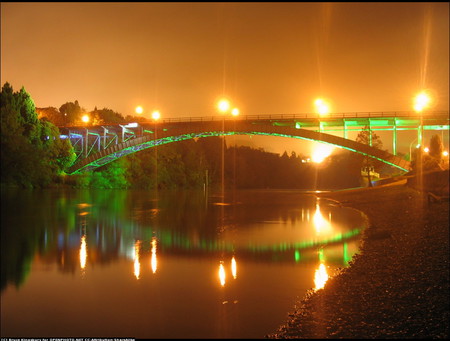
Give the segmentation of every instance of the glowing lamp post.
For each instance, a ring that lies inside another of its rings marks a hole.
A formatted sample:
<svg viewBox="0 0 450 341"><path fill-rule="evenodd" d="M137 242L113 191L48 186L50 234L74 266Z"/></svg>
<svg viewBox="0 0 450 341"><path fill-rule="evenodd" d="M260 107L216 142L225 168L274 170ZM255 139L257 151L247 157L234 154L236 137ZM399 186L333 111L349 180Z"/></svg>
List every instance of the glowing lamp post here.
<svg viewBox="0 0 450 341"><path fill-rule="evenodd" d="M226 99L221 99L218 103L217 107L220 112L224 114L229 110L230 106L230 102ZM222 201L224 198L224 152L225 140L225 136L223 136L222 141L222 170L221 174L222 188ZM224 134L225 128L225 115L223 115L222 126L222 131Z"/></svg>
<svg viewBox="0 0 450 341"><path fill-rule="evenodd" d="M420 115L420 127L418 135L418 144L423 145L423 141L424 136L423 135L424 131L423 124L423 111L430 105L431 99L429 95L424 91L423 91L415 96L414 101L413 107L416 112ZM423 163L422 150L420 150L418 154L417 167L418 185L421 190L423 189Z"/></svg>
<svg viewBox="0 0 450 341"><path fill-rule="evenodd" d="M218 102L218 108L220 112L225 113L229 110L230 106L230 102L226 99L223 99Z"/></svg>
<svg viewBox="0 0 450 341"><path fill-rule="evenodd" d="M154 125L155 141L156 143L157 137L157 122L161 117L161 115L159 111L158 110L154 110L151 116L154 121ZM157 144L155 144L155 186L157 190L158 188L158 170L157 163L158 157Z"/></svg>
<svg viewBox="0 0 450 341"><path fill-rule="evenodd" d="M329 104L324 100L321 98L319 98L314 101L315 109L316 107L316 112L321 116L325 116L329 114L330 110Z"/></svg>
<svg viewBox="0 0 450 341"><path fill-rule="evenodd" d="M138 106L135 108L135 112L138 114L142 114L143 113L143 109L142 106Z"/></svg>
<svg viewBox="0 0 450 341"><path fill-rule="evenodd" d="M155 121L159 120L161 116L160 112L158 110L154 110L156 111L153 111L152 115L152 119Z"/></svg>
<svg viewBox="0 0 450 341"><path fill-rule="evenodd" d="M225 113L229 112L230 107L230 103L228 99L222 98L224 99L219 100L217 107L219 111L220 112L224 114L222 118L222 131L223 135L222 142L222 169L221 180L222 184L221 188L222 200L224 200L224 166L225 161L224 157L225 143Z"/></svg>
<svg viewBox="0 0 450 341"><path fill-rule="evenodd" d="M88 155L88 141L89 137L88 128L86 128L86 135L84 138L84 154L86 158ZM82 122L83 122L87 125L90 119L89 115L86 114L81 117Z"/></svg>
<svg viewBox="0 0 450 341"><path fill-rule="evenodd" d="M417 141L417 138L415 139L410 143L409 148L409 161L412 161L412 145L415 144L413 143ZM415 148L417 149L420 148L420 144L417 144Z"/></svg>
<svg viewBox="0 0 450 341"><path fill-rule="evenodd" d="M420 113L429 106L431 100L427 93L423 92L422 92L417 95L416 96L414 100L414 110L418 113Z"/></svg>
<svg viewBox="0 0 450 341"><path fill-rule="evenodd" d="M431 99L429 95L424 91L421 92L415 96L414 101L413 107L416 112L416 113L420 114L420 127L418 140L418 144L423 145L422 138L423 140L423 111L430 105Z"/></svg>

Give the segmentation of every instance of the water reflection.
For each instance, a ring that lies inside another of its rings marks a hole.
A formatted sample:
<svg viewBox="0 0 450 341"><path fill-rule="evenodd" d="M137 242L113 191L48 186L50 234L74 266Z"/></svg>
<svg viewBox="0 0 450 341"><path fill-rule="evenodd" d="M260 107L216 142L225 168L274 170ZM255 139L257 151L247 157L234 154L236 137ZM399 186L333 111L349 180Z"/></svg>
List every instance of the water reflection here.
<svg viewBox="0 0 450 341"><path fill-rule="evenodd" d="M320 206L318 201L316 204L316 209L313 218L314 227L317 234L330 234L332 231L332 226L330 222L331 220L331 212L329 213L329 217L328 221L325 219L320 210Z"/></svg>
<svg viewBox="0 0 450 341"><path fill-rule="evenodd" d="M86 265L87 255L86 236L84 233L81 238L80 253L80 267L83 271L85 269Z"/></svg>
<svg viewBox="0 0 450 341"><path fill-rule="evenodd" d="M151 248L151 269L154 274L158 268L157 251L181 256L200 257L217 254L234 256L231 261L232 277L236 278L236 253L241 258L259 262L263 261L304 263L314 261L314 250L327 245L328 261L346 265L355 251L348 243L357 238L364 223L361 218L342 210L338 214L331 212L337 209L326 205L312 197L302 197L302 207L298 207L298 201L288 197L273 205L270 194L242 192L236 201L240 205L217 206L213 201L205 211L205 197L196 193L177 192L160 195L157 200L145 192L107 191L45 191L38 193L27 193L23 199L2 200L2 238L2 247L5 251L1 261L9 272L2 277L2 290L5 286L5 278L18 283L14 278L25 277L26 271L30 268L34 253L45 255L45 261L56 261L62 271L75 272L74 257L78 258L79 268L85 269L88 255L91 263L106 264L124 258L133 260L135 277L140 277L140 255L142 251L141 241L149 243ZM14 213L17 208L7 203L24 202L20 212ZM224 229L218 235L215 227L223 223ZM11 266L15 261L28 262L22 266ZM35 226L30 228L29 218ZM72 248L76 240L77 249ZM17 270L24 273L16 275ZM333 245L342 245L337 249ZM20 239L28 239L25 243ZM10 242L4 243L5 238Z"/></svg>
<svg viewBox="0 0 450 341"><path fill-rule="evenodd" d="M224 287L226 283L226 272L224 264L224 260L220 261L219 266L218 275L219 281L222 287ZM233 279L236 279L237 277L237 263L234 255L233 254L230 264L231 264L230 268Z"/></svg>
<svg viewBox="0 0 450 341"><path fill-rule="evenodd" d="M231 269L233 278L236 279L237 277L237 266L236 261L234 255L231 260Z"/></svg>
<svg viewBox="0 0 450 341"><path fill-rule="evenodd" d="M152 237L151 246L151 268L153 273L155 273L157 269L157 258L156 254L157 246L157 241L156 237Z"/></svg>
<svg viewBox="0 0 450 341"><path fill-rule="evenodd" d="M135 276L138 281L140 277L140 253L139 255L140 250L140 246L141 242L138 240L137 240L134 245L133 254L134 252L134 276Z"/></svg>
<svg viewBox="0 0 450 341"><path fill-rule="evenodd" d="M221 261L219 265L219 269L218 274L219 280L222 287L225 286L225 282L226 278L225 269L223 263L223 261Z"/></svg>
<svg viewBox="0 0 450 341"><path fill-rule="evenodd" d="M26 309L20 304L21 296L35 289L49 307L79 305L70 300L78 290L78 277L66 275L89 272L89 276L83 278L83 288L96 294L96 304L100 302L106 321L129 318L117 310L117 301L137 302L132 307L156 323L150 325L144 320L139 336L157 338L191 336L198 339L198 330L209 330L199 337L238 337L262 328L275 329L291 309L290 303L300 294L298 282L291 279L301 273L304 290L320 286L314 282L316 272L323 280L327 270L347 264L358 247L358 236L364 225L363 219L353 211L329 206L313 197L291 192L236 191L236 198L206 197L203 192L159 192L157 198L147 191L123 191L47 190L43 191L2 193L1 277L2 301L14 297L10 306L2 302L7 317L16 309ZM241 304L225 304L222 312L232 325L224 325L223 334L217 334L217 317L210 302L226 302ZM103 334L117 324L105 322L104 326L91 324L92 334ZM185 315L198 316L191 326L172 328L174 321L181 324ZM62 324L72 320L52 315L53 319ZM148 312L148 305L139 306L139 302L151 302L152 310ZM217 200L233 204L216 206ZM184 334L180 332L190 328L193 334ZM317 267L318 249L321 266ZM268 316L277 320L267 323ZM16 318L24 325L29 322ZM56 283L59 290L51 290ZM52 324L50 317L44 324ZM179 280L181 273L183 279L182 286ZM85 306L92 304L83 300Z"/></svg>
<svg viewBox="0 0 450 341"><path fill-rule="evenodd" d="M319 265L318 269L315 270L314 278L314 282L315 286L314 290L318 290L323 288L325 285L325 284L329 277L325 264L322 261Z"/></svg>

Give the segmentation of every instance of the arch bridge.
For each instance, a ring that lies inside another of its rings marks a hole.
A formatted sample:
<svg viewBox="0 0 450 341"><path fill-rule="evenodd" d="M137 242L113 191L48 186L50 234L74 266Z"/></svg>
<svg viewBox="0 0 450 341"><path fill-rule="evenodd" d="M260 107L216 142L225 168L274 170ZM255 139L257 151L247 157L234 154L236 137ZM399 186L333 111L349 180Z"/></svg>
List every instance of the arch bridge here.
<svg viewBox="0 0 450 341"><path fill-rule="evenodd" d="M234 117L222 116L174 118L157 121L142 121L123 124L105 124L93 126L82 126L60 127L61 137L70 139L77 153L77 158L68 170L68 174L74 174L95 169L126 155L163 144L195 138L214 136L241 135L259 135L278 136L301 139L326 143L374 158L407 172L410 166L409 161L397 156L397 132L404 130L412 130L417 131L417 142L421 144L424 130L449 130L449 119L448 112L434 112L425 114L419 117L416 112L371 112L369 113L354 113L332 114L325 117L319 117L315 114L275 115L254 115ZM369 139L369 145L358 143L348 138L349 132L355 131L359 132L364 129L371 131L392 131L392 153L372 147ZM330 133L341 132L342 138Z"/></svg>

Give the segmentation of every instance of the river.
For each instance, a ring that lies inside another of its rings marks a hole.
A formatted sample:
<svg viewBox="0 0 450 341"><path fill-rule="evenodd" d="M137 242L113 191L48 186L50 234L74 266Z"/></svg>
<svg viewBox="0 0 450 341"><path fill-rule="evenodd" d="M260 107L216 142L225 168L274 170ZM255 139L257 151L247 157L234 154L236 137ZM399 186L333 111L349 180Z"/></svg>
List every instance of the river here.
<svg viewBox="0 0 450 341"><path fill-rule="evenodd" d="M296 191L244 190L226 192L224 199L212 192L193 191L94 190L49 189L45 190L2 190L1 213L1 337L123 337L146 338L261 338L274 331L287 320L287 315L308 290L318 290L338 268L345 267L358 249L360 234L365 225L364 217L352 209L339 207L309 194Z"/></svg>

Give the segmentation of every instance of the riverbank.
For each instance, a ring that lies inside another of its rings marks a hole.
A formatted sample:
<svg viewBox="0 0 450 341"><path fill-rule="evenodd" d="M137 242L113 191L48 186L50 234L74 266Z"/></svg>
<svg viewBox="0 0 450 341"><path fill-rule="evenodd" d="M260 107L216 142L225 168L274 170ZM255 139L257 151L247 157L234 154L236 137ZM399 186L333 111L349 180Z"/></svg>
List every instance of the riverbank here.
<svg viewBox="0 0 450 341"><path fill-rule="evenodd" d="M327 281L324 289L310 293L292 309L295 311L287 316L287 323L266 338L433 338L449 338L449 202L445 201L430 202L419 192L407 186L404 182L379 187L318 194L321 197L339 201L341 205L355 208L365 213L369 221L369 226L363 233L359 252L353 258L349 266Z"/></svg>

